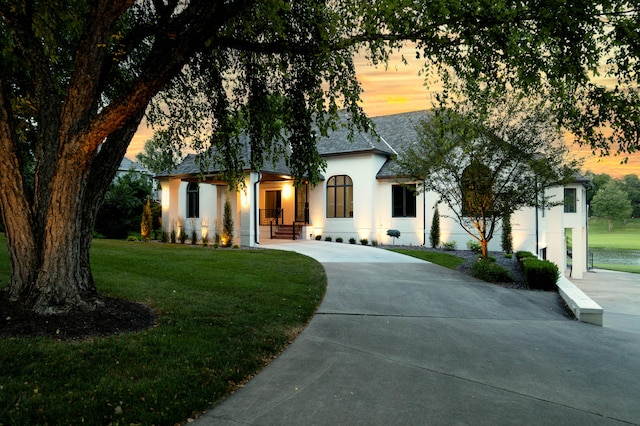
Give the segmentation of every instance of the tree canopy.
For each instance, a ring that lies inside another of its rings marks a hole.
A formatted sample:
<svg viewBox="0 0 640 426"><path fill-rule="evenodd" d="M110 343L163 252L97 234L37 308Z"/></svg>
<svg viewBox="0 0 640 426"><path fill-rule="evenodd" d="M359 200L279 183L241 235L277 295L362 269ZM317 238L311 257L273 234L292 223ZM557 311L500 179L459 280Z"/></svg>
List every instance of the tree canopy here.
<svg viewBox="0 0 640 426"><path fill-rule="evenodd" d="M599 189L595 196L593 197L591 206L593 207L595 216L603 218L608 221L608 229L610 233L613 229L613 222L616 220L625 220L630 218L633 210L631 201L627 193L619 182L612 180Z"/></svg>
<svg viewBox="0 0 640 426"><path fill-rule="evenodd" d="M516 89L526 93L543 93L557 121L596 150L608 151L614 142L624 151L638 149L639 15L636 3L630 0L600 1L593 0L455 1L382 0L377 2L288 0L0 0L0 185L0 207L12 258L11 299L43 313L64 312L75 306L90 309L100 303L91 275L89 249L97 212L117 168L143 116L167 132L167 139L176 145L189 144L205 153L212 144L229 180L240 180L243 170L284 155L294 176L314 183L320 180L323 162L315 147L315 137L336 124L339 109L347 109L355 126L368 127L358 102L360 91L352 58L355 51L365 51L372 63L383 64L390 52L408 40L416 44L416 54L447 83L458 77L461 91L481 101L487 93ZM241 129L251 135L251 164L243 164L235 137ZM615 83L607 86L593 79L599 76ZM612 128L611 138L603 136L602 127Z"/></svg>
<svg viewBox="0 0 640 426"><path fill-rule="evenodd" d="M453 109L442 107L436 110L431 118L424 120L418 128L420 139L397 157L397 173L419 182L422 190L435 192L450 211L449 215L482 245L482 254L486 258L488 242L492 239L497 226L503 218L524 207L547 208L555 204L545 193L545 189L566 183L574 179L578 163L567 157L567 149L558 130L548 112L525 99L497 100L493 107L481 113L476 110L464 110L465 104L459 104Z"/></svg>

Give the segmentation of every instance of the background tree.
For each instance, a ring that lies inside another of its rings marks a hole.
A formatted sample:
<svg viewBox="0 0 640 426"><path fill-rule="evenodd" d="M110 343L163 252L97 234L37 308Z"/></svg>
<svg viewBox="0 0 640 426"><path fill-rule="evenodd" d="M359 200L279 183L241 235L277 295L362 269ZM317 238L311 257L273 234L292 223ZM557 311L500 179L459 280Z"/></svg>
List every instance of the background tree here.
<svg viewBox="0 0 640 426"><path fill-rule="evenodd" d="M632 206L627 194L622 188L620 183L613 180L603 186L594 197L591 205L594 211L594 215L607 220L609 233L613 230L613 224L615 220L625 220L631 217L632 210Z"/></svg>
<svg viewBox="0 0 640 426"><path fill-rule="evenodd" d="M145 176L132 170L115 179L110 186L106 194L105 199L98 213L95 230L98 233L108 238L121 239L126 238L130 232L138 232L140 229L140 213L150 196L152 185L151 181Z"/></svg>
<svg viewBox="0 0 640 426"><path fill-rule="evenodd" d="M606 184L612 180L611 176L605 173L599 174L595 174L590 171L587 171L586 174L589 179L590 177L590 183L587 189L586 196L587 194L587 204L590 205L593 198L600 188L604 187ZM591 216L593 215L593 211L590 208L589 215Z"/></svg>
<svg viewBox="0 0 640 426"><path fill-rule="evenodd" d="M407 175L418 182L423 182L420 190L436 192L456 220L464 230L481 244L483 258L488 256L488 244L493 237L496 226L504 217L522 208L531 206L548 207L553 204L546 196L539 196L546 188L562 184L572 179L578 164L566 159L567 149L556 127L547 112L524 99L498 100L493 109L480 113L476 109L468 110L469 104L456 105L457 111L441 107L418 128L419 140L397 158L398 175Z"/></svg>
<svg viewBox="0 0 640 426"><path fill-rule="evenodd" d="M184 158L181 152L174 151L175 145L170 141L168 131L160 130L154 133L153 137L144 143L143 151L136 155L136 161L155 174L171 171Z"/></svg>
<svg viewBox="0 0 640 426"><path fill-rule="evenodd" d="M632 211L631 216L635 218L640 217L640 180L637 175L633 174L628 174L623 177L623 188L627 193L630 200L632 204Z"/></svg>
<svg viewBox="0 0 640 426"><path fill-rule="evenodd" d="M432 219L429 238L430 242L432 248L437 248L440 244L440 217L437 204L434 209L434 213Z"/></svg>
<svg viewBox="0 0 640 426"><path fill-rule="evenodd" d="M259 169L261 161L285 156L294 177L319 182L323 162L315 146L315 138L336 123L338 108L347 110L356 126L368 127L358 103L360 90L352 57L360 49L375 63L383 62L405 40L413 41L418 56L447 82L451 74L461 78L463 91L477 98L508 87L546 95L558 120L582 141L605 153L614 141L625 151L639 147L638 97L640 44L636 42L640 20L636 3L625 0L602 2L596 0L496 2L390 2L319 1L169 0L3 0L0 4L0 186L0 207L13 266L7 291L11 300L40 313L68 312L71 308L94 309L102 305L91 275L89 252L98 209L145 111L153 124L164 126L174 144L205 152L214 144L220 157L205 160L218 162L232 183L239 181L245 168ZM242 164L237 135L242 128L252 140L250 165ZM592 81L597 73L616 83L605 87ZM613 129L608 140L601 130L605 125Z"/></svg>

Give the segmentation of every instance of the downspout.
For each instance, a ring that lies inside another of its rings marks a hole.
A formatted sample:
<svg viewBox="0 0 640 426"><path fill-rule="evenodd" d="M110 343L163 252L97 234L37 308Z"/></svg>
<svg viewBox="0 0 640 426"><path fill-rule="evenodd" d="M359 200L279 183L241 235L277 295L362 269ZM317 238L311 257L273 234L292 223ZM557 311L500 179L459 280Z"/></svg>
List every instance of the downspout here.
<svg viewBox="0 0 640 426"><path fill-rule="evenodd" d="M535 248L536 252L535 253L536 257L539 257L539 222L538 215L539 217L538 206L538 202L536 202L535 207ZM537 188L537 178L536 176L536 180L535 184ZM535 197L539 199L539 195L535 195L537 196ZM543 196L544 198L544 194L543 192Z"/></svg>
<svg viewBox="0 0 640 426"><path fill-rule="evenodd" d="M254 182L253 195L254 217L255 218L254 223L254 243L259 246L259 219L260 221L259 212L258 199L257 188L262 178L262 173L258 171L258 178L256 182Z"/></svg>
<svg viewBox="0 0 640 426"><path fill-rule="evenodd" d="M426 201L427 203L426 191L424 191L424 184L423 186L423 246L426 246L427 237L426 224L427 223L426 218Z"/></svg>

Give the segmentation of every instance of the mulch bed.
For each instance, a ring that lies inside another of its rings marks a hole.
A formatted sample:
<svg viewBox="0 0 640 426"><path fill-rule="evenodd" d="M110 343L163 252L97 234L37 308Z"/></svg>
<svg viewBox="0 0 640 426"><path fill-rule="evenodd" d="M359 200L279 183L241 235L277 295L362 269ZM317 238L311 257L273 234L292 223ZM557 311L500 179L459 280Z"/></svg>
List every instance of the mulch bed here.
<svg viewBox="0 0 640 426"><path fill-rule="evenodd" d="M9 301L7 291L0 291L0 338L42 336L62 340L80 340L95 337L140 331L150 328L156 323L157 315L154 311L145 305L111 297L103 297L104 305L92 311L75 311L62 315L37 315Z"/></svg>

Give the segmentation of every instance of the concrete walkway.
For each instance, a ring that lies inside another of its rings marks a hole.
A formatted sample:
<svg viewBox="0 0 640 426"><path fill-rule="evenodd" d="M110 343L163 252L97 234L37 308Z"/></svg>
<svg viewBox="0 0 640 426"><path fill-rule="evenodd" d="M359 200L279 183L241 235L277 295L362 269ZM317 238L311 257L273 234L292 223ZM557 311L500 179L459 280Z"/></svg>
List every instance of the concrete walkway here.
<svg viewBox="0 0 640 426"><path fill-rule="evenodd" d="M640 424L640 334L586 324L567 316L557 294L506 289L479 281L436 265L375 248L313 241L280 244L274 248L301 252L322 261L328 276L327 295L309 325L284 353L244 387L193 423L199 425L482 425L527 424L597 425Z"/></svg>
<svg viewBox="0 0 640 426"><path fill-rule="evenodd" d="M604 309L603 320L603 327L640 334L640 274L632 274L598 269L594 269L586 273L581 280L570 279L574 284Z"/></svg>

